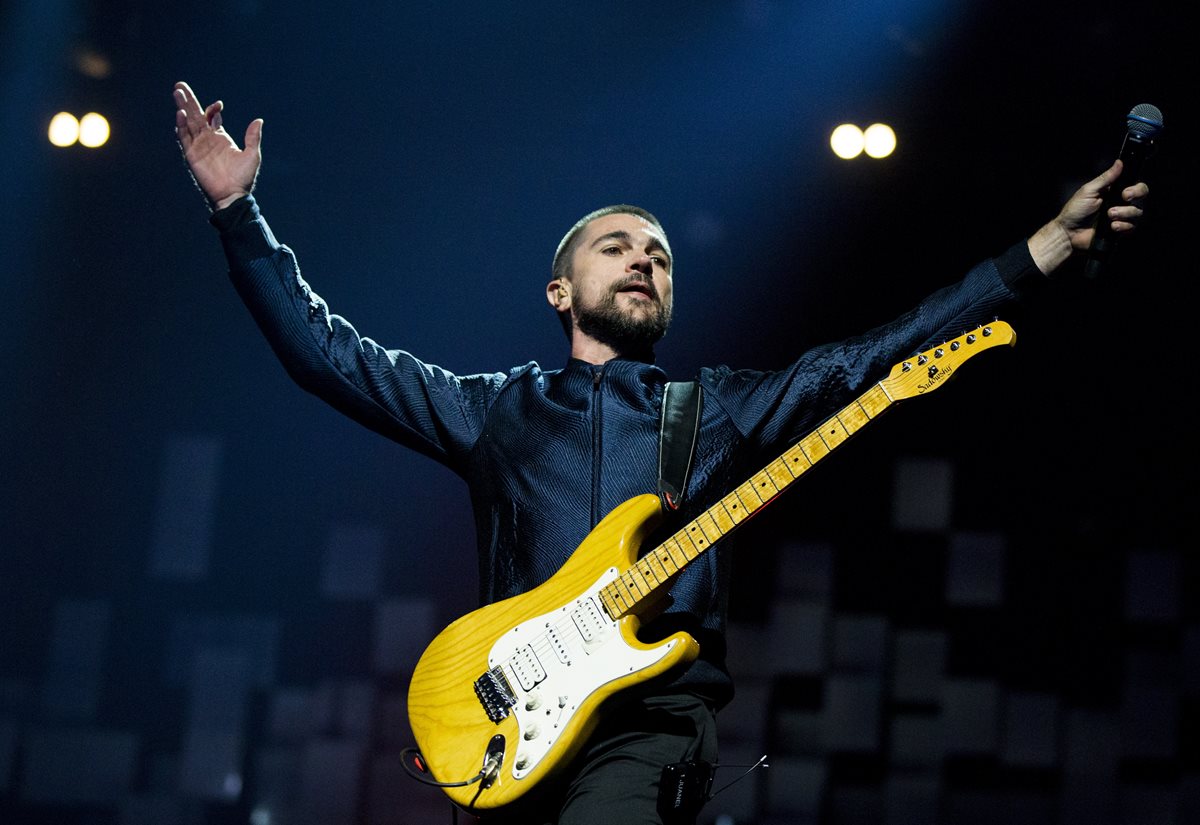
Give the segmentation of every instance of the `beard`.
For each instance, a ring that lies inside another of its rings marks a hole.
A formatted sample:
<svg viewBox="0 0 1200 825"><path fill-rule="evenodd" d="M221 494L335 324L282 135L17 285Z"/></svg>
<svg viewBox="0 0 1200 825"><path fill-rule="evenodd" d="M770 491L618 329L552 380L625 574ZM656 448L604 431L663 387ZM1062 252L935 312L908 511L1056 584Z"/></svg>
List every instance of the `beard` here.
<svg viewBox="0 0 1200 825"><path fill-rule="evenodd" d="M672 319L672 308L661 301L653 284L649 284L652 304L645 311L629 308L623 309L618 305L617 296L628 283L624 282L614 285L607 294L593 305L581 305L576 308L575 321L580 331L620 353L641 353L650 351L655 343L664 337Z"/></svg>

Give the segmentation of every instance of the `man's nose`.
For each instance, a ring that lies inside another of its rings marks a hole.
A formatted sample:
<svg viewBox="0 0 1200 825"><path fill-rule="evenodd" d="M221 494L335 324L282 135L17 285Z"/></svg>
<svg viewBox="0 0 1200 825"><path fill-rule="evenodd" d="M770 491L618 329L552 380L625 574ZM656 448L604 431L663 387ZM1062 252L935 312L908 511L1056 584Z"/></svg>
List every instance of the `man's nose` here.
<svg viewBox="0 0 1200 825"><path fill-rule="evenodd" d="M639 256L635 256L629 265L629 269L637 271L645 275L650 276L653 271L653 262L649 255L644 254Z"/></svg>

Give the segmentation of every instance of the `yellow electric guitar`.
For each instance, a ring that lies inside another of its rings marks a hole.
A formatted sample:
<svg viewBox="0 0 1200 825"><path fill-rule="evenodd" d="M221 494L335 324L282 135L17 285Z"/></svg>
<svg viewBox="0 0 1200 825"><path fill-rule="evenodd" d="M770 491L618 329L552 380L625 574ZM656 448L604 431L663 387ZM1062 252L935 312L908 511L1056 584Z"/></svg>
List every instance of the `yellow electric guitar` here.
<svg viewBox="0 0 1200 825"><path fill-rule="evenodd" d="M552 579L529 592L480 608L455 621L432 641L415 667L408 696L409 720L427 773L457 805L474 812L508 806L564 765L577 752L596 725L604 702L623 690L665 674L696 659L700 645L683 632L648 645L637 638L642 616L652 612L680 570L776 497L807 470L898 401L931 392L944 384L969 357L988 348L1015 343L1015 333L1007 323L997 320L896 365L887 376L660 545L639 555L641 542L657 524L661 515L659 498L651 493L630 499L605 516Z"/></svg>

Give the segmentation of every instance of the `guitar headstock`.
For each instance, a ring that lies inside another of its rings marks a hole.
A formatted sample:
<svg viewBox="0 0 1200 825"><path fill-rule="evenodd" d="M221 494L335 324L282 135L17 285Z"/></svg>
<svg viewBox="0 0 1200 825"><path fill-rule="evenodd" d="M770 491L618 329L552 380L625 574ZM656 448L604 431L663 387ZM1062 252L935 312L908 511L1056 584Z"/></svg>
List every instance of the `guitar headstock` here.
<svg viewBox="0 0 1200 825"><path fill-rule="evenodd" d="M996 320L916 355L894 366L888 376L880 384L892 400L899 400L931 392L946 382L963 362L981 351L1003 345L1015 345L1016 333L1007 322Z"/></svg>

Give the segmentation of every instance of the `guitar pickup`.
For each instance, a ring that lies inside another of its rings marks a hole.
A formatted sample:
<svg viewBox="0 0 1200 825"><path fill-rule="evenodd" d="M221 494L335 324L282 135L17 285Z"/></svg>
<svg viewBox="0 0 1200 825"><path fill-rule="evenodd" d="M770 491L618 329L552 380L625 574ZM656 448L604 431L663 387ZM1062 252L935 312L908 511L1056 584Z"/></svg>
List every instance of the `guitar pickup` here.
<svg viewBox="0 0 1200 825"><path fill-rule="evenodd" d="M590 643L598 639L604 633L606 626L593 599L589 597L581 603L579 607L571 613L572 619L581 637L585 642Z"/></svg>
<svg viewBox="0 0 1200 825"><path fill-rule="evenodd" d="M532 690L535 686L546 678L546 673L531 646L526 645L516 650L509 663L522 689L526 691Z"/></svg>
<svg viewBox="0 0 1200 825"><path fill-rule="evenodd" d="M570 665L571 663L569 652L563 640L560 635L554 627L550 627L546 634L551 646L560 662L566 665Z"/></svg>
<svg viewBox="0 0 1200 825"><path fill-rule="evenodd" d="M498 723L508 716L511 708L516 704L516 697L501 668L498 666L488 671L475 681L474 688L477 696L489 718L493 722Z"/></svg>

